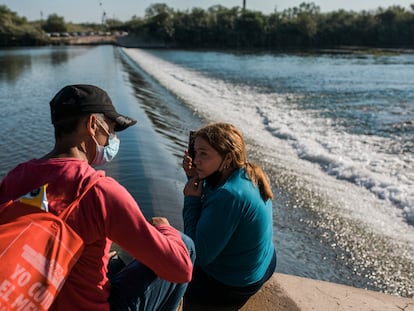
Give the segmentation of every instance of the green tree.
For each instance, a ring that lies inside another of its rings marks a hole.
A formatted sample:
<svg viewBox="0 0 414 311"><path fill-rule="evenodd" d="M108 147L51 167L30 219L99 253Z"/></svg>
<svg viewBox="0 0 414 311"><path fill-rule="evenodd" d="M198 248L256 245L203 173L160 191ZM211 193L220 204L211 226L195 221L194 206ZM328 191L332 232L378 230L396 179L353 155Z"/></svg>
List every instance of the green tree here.
<svg viewBox="0 0 414 311"><path fill-rule="evenodd" d="M375 15L371 12L366 11L362 11L359 15L354 15L354 20L353 25L350 31L353 32L349 35L353 35L353 39L349 38L349 41L352 40L354 45L365 46L375 46L378 44L377 35L377 19Z"/></svg>
<svg viewBox="0 0 414 311"><path fill-rule="evenodd" d="M50 14L42 27L46 32L66 32L67 30L67 28L65 22L64 17L59 16L56 14Z"/></svg>
<svg viewBox="0 0 414 311"><path fill-rule="evenodd" d="M208 10L211 16L212 28L212 34L215 38L214 42L214 46L222 47L231 46L237 46L238 42L238 38L235 29L235 25L237 20L240 13L240 7L234 7L230 9L220 5L216 5L209 8Z"/></svg>
<svg viewBox="0 0 414 311"><path fill-rule="evenodd" d="M27 23L27 19L24 17L19 17L16 12L11 11L9 8L4 5L0 5L0 25L5 26L3 25L12 24L18 26L23 25Z"/></svg>
<svg viewBox="0 0 414 311"><path fill-rule="evenodd" d="M239 37L239 45L245 46L249 47L262 46L263 42L264 27L265 23L265 18L261 12L256 12L245 10L236 20L236 27Z"/></svg>
<svg viewBox="0 0 414 311"><path fill-rule="evenodd" d="M404 8L400 6L392 6L385 10L380 8L377 15L378 23L378 39L380 44L385 45L390 45L392 46L401 44L403 40L404 36L403 31L406 18L406 13Z"/></svg>
<svg viewBox="0 0 414 311"><path fill-rule="evenodd" d="M312 45L316 36L318 32L318 27L320 8L312 3L302 3L300 7L300 11L298 14L296 24L297 22L298 31L302 38L302 43L305 45Z"/></svg>
<svg viewBox="0 0 414 311"><path fill-rule="evenodd" d="M121 21L117 19L113 19L109 18L106 20L106 24L109 29L122 29L124 27L124 23Z"/></svg>
<svg viewBox="0 0 414 311"><path fill-rule="evenodd" d="M157 3L153 4L147 8L145 16L147 21L146 23L146 27L149 35L156 39L161 40L165 42L172 42L174 34L174 19L174 10L163 3Z"/></svg>
<svg viewBox="0 0 414 311"><path fill-rule="evenodd" d="M267 17L265 27L265 46L268 47L280 47L281 44L280 29L282 22L282 17L280 13L275 10L276 11L272 13Z"/></svg>
<svg viewBox="0 0 414 311"><path fill-rule="evenodd" d="M11 46L30 45L34 45L45 44L48 40L44 33L37 27L35 25L31 25L27 23L27 19L24 17L19 17L16 13L12 11L4 5L0 5L0 46Z"/></svg>
<svg viewBox="0 0 414 311"><path fill-rule="evenodd" d="M211 26L211 20L209 15L204 9L200 8L194 8L189 12L176 12L174 20L175 34L175 38L176 42L181 44L185 46L190 46L199 47L208 46L214 40L212 35Z"/></svg>
<svg viewBox="0 0 414 311"><path fill-rule="evenodd" d="M324 15L321 19L319 26L319 34L320 42L324 45L332 46L345 45L353 45L357 38L354 33L353 28L354 30L357 18L357 13L350 12L343 10L338 10L340 11L331 12Z"/></svg>
<svg viewBox="0 0 414 311"><path fill-rule="evenodd" d="M125 23L124 24L123 30L133 33L138 34L142 34L144 30L143 29L145 25L145 20L136 16L133 16L131 20L130 20Z"/></svg>

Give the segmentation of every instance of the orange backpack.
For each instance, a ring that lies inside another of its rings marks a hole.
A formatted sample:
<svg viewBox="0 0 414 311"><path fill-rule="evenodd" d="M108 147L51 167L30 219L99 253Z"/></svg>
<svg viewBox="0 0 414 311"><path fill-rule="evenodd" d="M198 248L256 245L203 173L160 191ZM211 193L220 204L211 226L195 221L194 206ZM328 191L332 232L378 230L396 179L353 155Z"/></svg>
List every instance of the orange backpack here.
<svg viewBox="0 0 414 311"><path fill-rule="evenodd" d="M88 185L82 194L78 197L58 216L41 209L41 205L45 206L44 198L47 185L40 187L31 197L25 196L19 199L0 204L0 310L48 310L62 287L69 273L81 255L84 246L81 238L65 221L73 210L78 207L80 201L99 179L99 177Z"/></svg>

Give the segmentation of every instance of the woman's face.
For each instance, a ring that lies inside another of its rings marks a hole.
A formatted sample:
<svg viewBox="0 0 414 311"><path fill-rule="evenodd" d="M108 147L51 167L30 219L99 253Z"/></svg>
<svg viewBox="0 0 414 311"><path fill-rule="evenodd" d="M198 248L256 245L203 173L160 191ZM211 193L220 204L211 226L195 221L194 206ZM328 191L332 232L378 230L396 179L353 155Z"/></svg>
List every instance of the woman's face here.
<svg viewBox="0 0 414 311"><path fill-rule="evenodd" d="M223 158L204 138L197 137L194 144L195 150L195 157L194 161L199 179L203 179L207 177L216 171L220 168L223 162Z"/></svg>

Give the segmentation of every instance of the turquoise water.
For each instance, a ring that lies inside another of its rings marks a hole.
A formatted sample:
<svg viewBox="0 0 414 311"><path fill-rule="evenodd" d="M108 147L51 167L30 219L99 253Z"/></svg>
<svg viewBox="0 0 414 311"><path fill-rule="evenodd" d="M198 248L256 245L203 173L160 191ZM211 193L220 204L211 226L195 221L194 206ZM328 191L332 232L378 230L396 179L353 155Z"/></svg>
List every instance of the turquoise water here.
<svg viewBox="0 0 414 311"><path fill-rule="evenodd" d="M121 148L119 156L106 169L108 174L114 176L130 190L148 217L157 214L167 215L178 228L181 224L182 188L186 179L180 167L180 157L185 147L188 131L208 121L221 120L232 122L242 129L248 141L250 159L259 162L268 173L275 191L274 210L275 243L278 249L277 271L413 297L414 291L414 260L413 197L414 193L413 150L414 95L410 87L414 76L412 55L383 56L254 54L212 52L123 50L109 46L95 47L56 47L33 49L0 50L0 112L3 122L0 158L0 177L16 164L29 158L41 156L53 146L53 135L48 107L49 100L64 84L85 83L97 84L108 91L119 110L138 119L138 125L120 134Z"/></svg>

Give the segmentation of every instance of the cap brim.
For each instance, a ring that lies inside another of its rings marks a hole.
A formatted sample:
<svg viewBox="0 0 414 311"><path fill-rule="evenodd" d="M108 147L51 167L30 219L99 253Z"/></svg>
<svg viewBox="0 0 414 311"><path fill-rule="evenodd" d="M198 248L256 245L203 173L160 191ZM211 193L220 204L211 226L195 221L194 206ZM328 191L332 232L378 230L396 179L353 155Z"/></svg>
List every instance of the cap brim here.
<svg viewBox="0 0 414 311"><path fill-rule="evenodd" d="M110 118L112 120L116 123L114 129L116 132L124 130L127 128L137 123L137 121L129 117L122 115L119 114L115 112L116 113L104 113L106 117Z"/></svg>

